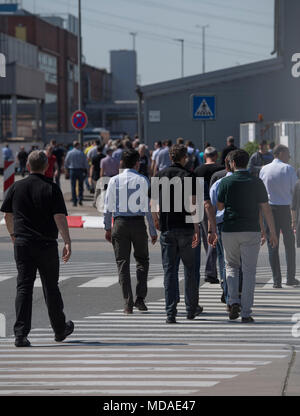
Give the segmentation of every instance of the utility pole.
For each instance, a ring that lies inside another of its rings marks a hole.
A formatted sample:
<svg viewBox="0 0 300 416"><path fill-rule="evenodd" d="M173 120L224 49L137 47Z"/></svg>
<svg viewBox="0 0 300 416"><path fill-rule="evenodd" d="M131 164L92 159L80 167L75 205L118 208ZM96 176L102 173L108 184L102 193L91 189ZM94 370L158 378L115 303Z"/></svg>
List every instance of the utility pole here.
<svg viewBox="0 0 300 416"><path fill-rule="evenodd" d="M78 0L78 110L82 112L82 34L81 15L81 0ZM83 132L81 129L79 132L79 141L81 146L83 146Z"/></svg>
<svg viewBox="0 0 300 416"><path fill-rule="evenodd" d="M173 39L176 41L181 43L181 76L183 79L184 75L184 39Z"/></svg>
<svg viewBox="0 0 300 416"><path fill-rule="evenodd" d="M133 45L133 49L135 52L136 48L136 39L137 33L135 32L130 32L131 37L132 35Z"/></svg>
<svg viewBox="0 0 300 416"><path fill-rule="evenodd" d="M201 28L202 30L202 73L204 74L206 71L206 32L205 32L209 25L196 25L197 28Z"/></svg>

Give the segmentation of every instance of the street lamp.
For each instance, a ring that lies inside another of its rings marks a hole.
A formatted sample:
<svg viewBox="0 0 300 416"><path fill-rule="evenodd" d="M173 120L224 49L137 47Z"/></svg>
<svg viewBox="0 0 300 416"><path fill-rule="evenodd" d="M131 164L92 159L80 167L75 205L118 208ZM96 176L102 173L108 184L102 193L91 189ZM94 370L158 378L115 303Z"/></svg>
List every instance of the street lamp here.
<svg viewBox="0 0 300 416"><path fill-rule="evenodd" d="M197 28L201 28L202 30L202 73L204 74L206 70L205 66L206 62L206 53L205 48L206 50L206 41L205 37L206 33L205 32L209 25L196 25Z"/></svg>
<svg viewBox="0 0 300 416"><path fill-rule="evenodd" d="M133 49L135 52L136 48L136 39L137 33L135 32L130 32L130 36L131 35L133 39L132 38L133 42Z"/></svg>
<svg viewBox="0 0 300 416"><path fill-rule="evenodd" d="M184 75L184 39L173 39L176 41L181 43L181 76L183 79Z"/></svg>

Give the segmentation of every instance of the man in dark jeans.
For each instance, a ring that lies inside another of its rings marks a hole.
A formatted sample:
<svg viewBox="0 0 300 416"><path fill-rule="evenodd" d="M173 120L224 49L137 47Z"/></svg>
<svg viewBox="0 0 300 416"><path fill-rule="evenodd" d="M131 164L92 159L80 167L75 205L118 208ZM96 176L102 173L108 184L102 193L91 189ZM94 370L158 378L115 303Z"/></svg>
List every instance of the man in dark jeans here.
<svg viewBox="0 0 300 416"><path fill-rule="evenodd" d="M68 153L65 160L65 167L69 170L70 174L71 185L73 206L76 207L79 200L79 205L82 205L83 197L83 184L85 175L89 168L87 158L80 148L80 142L74 142L74 148L70 151ZM76 184L77 180L79 184L79 194L77 200L76 188Z"/></svg>
<svg viewBox="0 0 300 416"><path fill-rule="evenodd" d="M188 159L186 146L182 145L175 145L170 148L169 154L172 162L171 166L163 170L158 173L158 178L165 178L179 183L180 189L180 198L182 198L182 209L178 210L175 206L175 202L178 202L178 198L175 185L170 187L170 210L164 210L164 203L166 196L162 185L159 186L159 227L161 231L161 235L160 239L162 255L162 260L164 272L164 280L166 307L167 318L166 323L171 324L176 323L176 319L178 298L178 257L182 260L185 270L185 300L187 315L187 319L194 319L202 310L197 309L199 293L198 292L198 284L195 272L195 252L194 248L199 244L199 226L195 217L195 222L188 222L186 218L192 214L185 209L184 202L186 179L190 179L192 183L190 199L194 206L196 202L196 178L194 174L184 168ZM215 226L214 229L209 229L209 241L215 240L216 234Z"/></svg>
<svg viewBox="0 0 300 416"><path fill-rule="evenodd" d="M149 189L149 182L146 177L138 173L140 156L136 150L129 149L122 152L122 166L124 170L121 174L114 176L110 181L106 192L104 213L105 235L106 240L112 243L114 250L119 276L119 280L122 290L125 305L124 310L124 314L133 314L133 305L141 311L148 311L144 301L147 294L147 282L149 266L148 236L144 218L146 216L153 245L157 240L157 235L150 210L148 193ZM134 255L136 262L136 274L137 278L136 299L134 303L131 284L130 269L130 256L132 245L134 250ZM140 205L134 197L139 192ZM112 214L114 219L114 224L112 230Z"/></svg>
<svg viewBox="0 0 300 416"><path fill-rule="evenodd" d="M282 232L285 249L287 266L287 280L286 284L289 286L299 286L300 282L295 278L296 270L296 259L295 238L292 226L291 208L294 190L297 182L297 176L293 167L288 164L290 157L289 149L283 145L278 145L273 149L274 160L269 164L263 167L260 172L260 177L264 183L267 190L275 224L277 239L280 235L280 230ZM273 275L274 284L273 288L281 288L282 284L282 279L279 255L279 246L272 247L268 238L269 259Z"/></svg>
<svg viewBox="0 0 300 416"><path fill-rule="evenodd" d="M74 331L74 325L72 321L66 322L63 310L63 301L58 287L59 271L59 261L57 241L59 231L65 243L63 251L63 262L67 262L71 255L71 242L66 217L67 213L63 197L59 187L44 176L48 163L47 157L43 151L35 151L30 154L28 161L28 168L31 173L27 178L17 182L11 187L0 210L5 212L6 225L14 246L14 253L18 271L17 284L17 293L15 305L16 309L16 321L14 326L15 340L16 347L27 347L31 345L27 337L31 328L32 302L33 289L37 271L39 271L43 287L44 295L52 328L55 334L55 340L58 342L62 341Z"/></svg>
<svg viewBox="0 0 300 416"><path fill-rule="evenodd" d="M218 284L219 280L217 277L217 252L216 248L211 246L207 243L208 235L208 222L207 215L204 215L204 218L200 225L200 230L203 243L206 253L205 278L205 282L208 282L212 284ZM205 164L198 167L195 171L195 175L198 177L203 177L207 187L209 187L212 175L216 172L223 170L225 167L217 163L218 155L217 149L213 147L207 147L204 152ZM200 245L196 250L196 270L197 278L200 279L200 259L201 255L200 250L201 250Z"/></svg>

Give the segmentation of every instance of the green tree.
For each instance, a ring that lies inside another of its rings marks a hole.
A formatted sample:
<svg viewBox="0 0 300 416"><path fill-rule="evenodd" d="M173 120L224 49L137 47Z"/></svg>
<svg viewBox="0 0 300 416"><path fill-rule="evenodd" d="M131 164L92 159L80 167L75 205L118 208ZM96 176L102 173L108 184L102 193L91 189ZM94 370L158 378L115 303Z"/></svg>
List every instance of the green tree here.
<svg viewBox="0 0 300 416"><path fill-rule="evenodd" d="M254 141L256 142L250 142L246 143L243 149L248 152L248 153L251 158L251 155L258 151L259 147L258 142Z"/></svg>

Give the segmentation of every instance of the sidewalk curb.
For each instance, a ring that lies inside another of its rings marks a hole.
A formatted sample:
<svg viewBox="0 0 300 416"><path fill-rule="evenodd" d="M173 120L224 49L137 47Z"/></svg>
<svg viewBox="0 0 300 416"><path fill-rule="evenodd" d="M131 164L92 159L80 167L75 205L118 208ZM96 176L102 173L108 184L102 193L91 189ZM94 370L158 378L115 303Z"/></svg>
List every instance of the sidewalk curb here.
<svg viewBox="0 0 300 416"><path fill-rule="evenodd" d="M97 216L68 216L67 219L69 227L70 228L77 228L96 229L104 229L104 222L103 217ZM5 225L5 221L3 217L0 222L0 225Z"/></svg>

